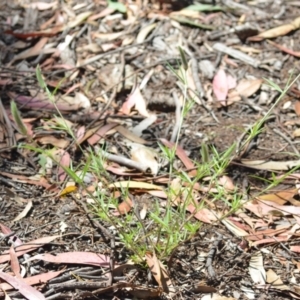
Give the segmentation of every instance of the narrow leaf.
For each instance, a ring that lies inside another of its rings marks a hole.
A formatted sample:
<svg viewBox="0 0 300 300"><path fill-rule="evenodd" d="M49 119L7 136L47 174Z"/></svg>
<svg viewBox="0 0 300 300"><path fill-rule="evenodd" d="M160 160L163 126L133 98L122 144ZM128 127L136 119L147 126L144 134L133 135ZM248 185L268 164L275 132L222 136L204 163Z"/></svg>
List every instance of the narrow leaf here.
<svg viewBox="0 0 300 300"><path fill-rule="evenodd" d="M0 278L1 278L7 282L17 290L25 297L28 299L33 300L43 300L46 298L41 293L23 281L23 279L17 278L14 277L1 271L0 272Z"/></svg>
<svg viewBox="0 0 300 300"><path fill-rule="evenodd" d="M15 102L13 101L11 101L11 112L15 123L16 123L18 130L22 135L26 136L27 134L27 129L24 123L23 122L18 109Z"/></svg>
<svg viewBox="0 0 300 300"><path fill-rule="evenodd" d="M109 257L105 255L96 253L88 252L68 252L64 253L61 253L54 255L47 253L43 254L39 254L28 259L27 262L35 260L41 260L54 263L60 263L81 264L99 266L108 266L109 264Z"/></svg>

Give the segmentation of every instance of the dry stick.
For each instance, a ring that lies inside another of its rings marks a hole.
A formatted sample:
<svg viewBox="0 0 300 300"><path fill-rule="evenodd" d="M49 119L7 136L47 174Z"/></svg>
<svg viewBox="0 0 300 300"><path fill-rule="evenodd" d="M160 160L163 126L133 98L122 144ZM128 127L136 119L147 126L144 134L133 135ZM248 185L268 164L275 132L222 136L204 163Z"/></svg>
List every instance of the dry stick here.
<svg viewBox="0 0 300 300"><path fill-rule="evenodd" d="M175 115L175 123L174 127L170 141L175 143L177 135L180 128L182 119L181 116L181 112L182 108L179 99L175 90L174 91L173 89L172 94L176 108Z"/></svg>
<svg viewBox="0 0 300 300"><path fill-rule="evenodd" d="M224 53L245 63L246 64L250 65L256 68L261 64L261 62L242 52L238 50L228 47L224 44L220 43L216 43L213 45L213 49L220 52Z"/></svg>
<svg viewBox="0 0 300 300"><path fill-rule="evenodd" d="M221 242L223 237L218 232L218 237L214 242L211 249L210 250L208 254L206 262L206 266L208 273L211 278L215 278L216 274L212 265L213 259L217 251L218 247Z"/></svg>
<svg viewBox="0 0 300 300"><path fill-rule="evenodd" d="M73 299L70 295L65 293L59 293L61 292L57 293L51 296L47 297L46 296L46 300L54 300L69 299Z"/></svg>
<svg viewBox="0 0 300 300"><path fill-rule="evenodd" d="M274 132L284 139L293 149L295 153L299 156L299 152L297 148L293 145L292 141L285 135L283 133L276 129L272 129L273 133Z"/></svg>
<svg viewBox="0 0 300 300"><path fill-rule="evenodd" d="M191 69L193 77L194 82L196 87L199 94L200 102L201 100L202 105L204 105L203 99L204 93L204 89L203 91L202 85L199 79L198 71L198 63L193 54L191 57Z"/></svg>
<svg viewBox="0 0 300 300"><path fill-rule="evenodd" d="M8 147L9 149L17 145L16 144L16 143L13 129L12 124L3 106L1 98L0 99L0 121L4 124L7 131ZM8 150L7 148L3 148L5 149L1 149L0 152Z"/></svg>
<svg viewBox="0 0 300 300"><path fill-rule="evenodd" d="M101 151L102 156L109 160L117 163L143 172L147 172L146 171L148 167L141 164L125 157L108 153L102 150Z"/></svg>
<svg viewBox="0 0 300 300"><path fill-rule="evenodd" d="M65 290L84 289L92 289L103 288L107 286L106 283L107 282L85 282L87 281L79 282L75 282L69 281L69 282L54 284L50 284L49 286L50 288L54 288L56 292L62 291Z"/></svg>

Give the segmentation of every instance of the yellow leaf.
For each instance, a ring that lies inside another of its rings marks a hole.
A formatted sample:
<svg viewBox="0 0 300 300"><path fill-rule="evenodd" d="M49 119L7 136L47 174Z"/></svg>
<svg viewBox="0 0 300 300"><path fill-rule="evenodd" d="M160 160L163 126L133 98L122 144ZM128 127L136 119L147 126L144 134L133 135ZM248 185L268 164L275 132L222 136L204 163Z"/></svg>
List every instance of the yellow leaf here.
<svg viewBox="0 0 300 300"><path fill-rule="evenodd" d="M59 196L61 197L66 196L66 195L71 193L77 190L77 187L75 186L69 186L65 188L60 192Z"/></svg>
<svg viewBox="0 0 300 300"><path fill-rule="evenodd" d="M148 189L163 190L163 188L159 186L156 185L143 182L131 181L121 181L113 183L108 186L110 188L133 188Z"/></svg>

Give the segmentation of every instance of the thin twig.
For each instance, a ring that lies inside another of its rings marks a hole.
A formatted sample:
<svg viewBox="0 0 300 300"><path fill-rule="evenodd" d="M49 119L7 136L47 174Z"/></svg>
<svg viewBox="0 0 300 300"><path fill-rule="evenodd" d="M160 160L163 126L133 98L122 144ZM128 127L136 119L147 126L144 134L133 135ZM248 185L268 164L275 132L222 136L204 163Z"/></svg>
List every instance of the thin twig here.
<svg viewBox="0 0 300 300"><path fill-rule="evenodd" d="M181 125L181 119L182 121L181 114L182 109L180 101L175 90L173 90L172 94L176 108L175 115L175 123L172 134L170 141L174 143L176 140L177 135Z"/></svg>
<svg viewBox="0 0 300 300"><path fill-rule="evenodd" d="M222 235L218 234L218 237L214 242L211 249L210 250L208 254L206 262L206 266L208 273L211 278L215 278L216 274L212 265L213 260L215 255L222 240Z"/></svg>
<svg viewBox="0 0 300 300"><path fill-rule="evenodd" d="M204 91L202 85L200 81L198 71L199 73L198 67L198 63L194 55L192 54L190 54L191 60L191 70L193 78L197 91L199 95L198 95L200 100L203 106L203 103Z"/></svg>
<svg viewBox="0 0 300 300"><path fill-rule="evenodd" d="M280 131L276 129L272 129L273 133L274 132L284 139L293 149L296 155L297 154L299 157L299 152L297 148L296 148L291 140L285 135Z"/></svg>
<svg viewBox="0 0 300 300"><path fill-rule="evenodd" d="M16 142L14 132L11 121L10 120L5 109L4 109L1 98L0 99L0 122L3 124L5 124L4 128L6 129L7 139L7 143L9 148L16 146Z"/></svg>
<svg viewBox="0 0 300 300"><path fill-rule="evenodd" d="M102 150L101 153L103 156L104 157L109 160L128 167L144 172L148 169L148 167L134 161L125 157L108 153Z"/></svg>

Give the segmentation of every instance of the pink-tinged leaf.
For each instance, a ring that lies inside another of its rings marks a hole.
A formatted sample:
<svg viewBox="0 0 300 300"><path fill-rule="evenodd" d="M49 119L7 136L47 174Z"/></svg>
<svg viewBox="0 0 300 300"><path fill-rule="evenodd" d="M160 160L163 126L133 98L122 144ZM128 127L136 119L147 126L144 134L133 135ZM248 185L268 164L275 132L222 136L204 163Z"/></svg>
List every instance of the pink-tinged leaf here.
<svg viewBox="0 0 300 300"><path fill-rule="evenodd" d="M50 272L49 272L33 276L27 278L23 278L23 280L26 284L31 285L39 284L41 283L45 283L61 274L62 273L66 271L64 270L60 270L62 271ZM5 290L10 290L14 288L9 284L7 283L0 283L0 289Z"/></svg>
<svg viewBox="0 0 300 300"><path fill-rule="evenodd" d="M247 232L250 232L251 231L251 227L246 224L240 223L240 222L235 219L237 218L228 217L227 220L228 221L235 225L236 227L241 229Z"/></svg>
<svg viewBox="0 0 300 300"><path fill-rule="evenodd" d="M17 257L13 246L11 246L9 252L10 250L10 260L11 268L16 277L17 277L21 278L20 271L20 265Z"/></svg>
<svg viewBox="0 0 300 300"><path fill-rule="evenodd" d="M282 242L284 242L288 241L289 237L290 236L278 236L273 238L271 237L272 238L267 238L253 242L251 245L255 247L256 246L264 244L268 244L270 243L274 244Z"/></svg>
<svg viewBox="0 0 300 300"><path fill-rule="evenodd" d="M148 117L150 116L146 108L147 106L146 102L143 96L142 95L139 87L136 87L134 91L129 95L127 99L123 104L120 111L125 114L129 115L131 110L135 105L135 109L139 112L139 114L143 116Z"/></svg>
<svg viewBox="0 0 300 300"><path fill-rule="evenodd" d="M128 213L131 209L133 207L133 203L131 199L128 196L124 201L119 204L117 210L111 213L115 216L123 215Z"/></svg>
<svg viewBox="0 0 300 300"><path fill-rule="evenodd" d="M22 182L24 183L36 185L46 187L44 188L49 189L53 186L49 184L47 180L43 177L38 181L32 180L27 178L26 176L22 175L13 174L5 172L0 172L0 174L13 179L18 182Z"/></svg>
<svg viewBox="0 0 300 300"><path fill-rule="evenodd" d="M214 77L213 82L213 91L218 101L225 101L228 93L229 88L228 90L227 77L225 72L223 69L219 69Z"/></svg>
<svg viewBox="0 0 300 300"><path fill-rule="evenodd" d="M148 191L148 193L156 197L163 198L163 199L167 199L168 197L168 196L165 191L161 191L151 190L153 191Z"/></svg>
<svg viewBox="0 0 300 300"><path fill-rule="evenodd" d="M292 246L290 246L290 250L294 252L300 253L300 246L296 245Z"/></svg>
<svg viewBox="0 0 300 300"><path fill-rule="evenodd" d="M209 210L205 208L200 209L200 210L195 213L196 208L192 204L188 205L186 209L192 214L193 214L195 218L203 222L210 224L215 221L217 221L217 216Z"/></svg>
<svg viewBox="0 0 300 300"><path fill-rule="evenodd" d="M286 53L296 57L300 57L300 53L299 51L295 51L291 49L285 47L279 44L277 44L272 41L268 40L268 42L277 48Z"/></svg>
<svg viewBox="0 0 300 300"><path fill-rule="evenodd" d="M31 241L15 248L15 250L17 257L18 257L24 254L32 251L44 245L45 244L52 242L55 239L61 237L59 236L50 236L46 237L40 238L39 239ZM10 256L9 251L5 251L4 253L0 255L0 263L2 263L6 262L10 260Z"/></svg>
<svg viewBox="0 0 300 300"><path fill-rule="evenodd" d="M102 266L109 266L109 257L105 255L89 252L68 252L66 253L60 253L56 255L52 255L48 253L43 254L39 254L35 256L28 259L27 261L40 260L41 260L54 263L60 263L81 264L87 265Z"/></svg>
<svg viewBox="0 0 300 300"><path fill-rule="evenodd" d="M80 126L77 131L76 134L76 140L78 141L82 139L84 137L85 133L85 126Z"/></svg>
<svg viewBox="0 0 300 300"><path fill-rule="evenodd" d="M12 233L12 230L8 227L1 223L0 224L0 228L2 233L6 235Z"/></svg>
<svg viewBox="0 0 300 300"><path fill-rule="evenodd" d="M107 124L97 130L92 136L88 138L88 142L91 146L95 144L101 140L109 131L119 125L116 123L109 123L111 124Z"/></svg>
<svg viewBox="0 0 300 300"><path fill-rule="evenodd" d="M237 82L236 79L229 74L227 76L227 86L229 90L235 88L237 86Z"/></svg>
<svg viewBox="0 0 300 300"><path fill-rule="evenodd" d="M15 61L39 55L42 51L42 50L47 43L49 38L45 37L43 37L32 47L28 49L25 50L14 57L13 60L7 65L11 66Z"/></svg>
<svg viewBox="0 0 300 300"><path fill-rule="evenodd" d="M34 96L18 95L12 92L6 93L14 100L18 103L29 109L40 109L54 111L58 110L62 112L76 111L82 107L88 106L88 103L85 102L75 97L66 96L56 97L55 103L50 102L46 94L40 93L35 93Z"/></svg>
<svg viewBox="0 0 300 300"><path fill-rule="evenodd" d="M195 166L194 164L189 158L186 154L183 148L182 148L178 145L177 144L176 154L182 162L187 169L191 169L195 168ZM160 141L166 146L170 149L172 149L175 145L175 143L170 142L165 139L161 138ZM188 173L191 176L196 176L197 172L198 171L194 170Z"/></svg>
<svg viewBox="0 0 300 300"><path fill-rule="evenodd" d="M102 18L111 14L116 11L114 10L116 9L114 9L107 7L104 9L99 13L95 15L90 16L88 19L88 21L92 21Z"/></svg>
<svg viewBox="0 0 300 300"><path fill-rule="evenodd" d="M279 236L280 235L285 234L286 237L289 231L290 225L288 225L283 228L278 229L274 229L260 230L252 233L244 237L248 240L252 240L254 241L261 240L265 237Z"/></svg>
<svg viewBox="0 0 300 300"><path fill-rule="evenodd" d="M19 246L23 244L23 242L15 235L13 235L9 237L10 242L16 247L17 246ZM8 235L6 234L11 234L12 232L10 228L1 223L0 224L0 229L3 234Z"/></svg>
<svg viewBox="0 0 300 300"><path fill-rule="evenodd" d="M231 191L235 190L235 186L231 178L225 175L221 176L218 180L218 183L226 189Z"/></svg>
<svg viewBox="0 0 300 300"><path fill-rule="evenodd" d="M29 7L33 9L36 9L41 11L56 7L58 3L56 2L58 1L55 1L51 3L39 2L34 2L23 6L28 7Z"/></svg>
<svg viewBox="0 0 300 300"><path fill-rule="evenodd" d="M273 215L274 213L278 213L281 215L299 215L300 213L300 207L293 206L289 205L279 205L273 202L265 201L259 200L261 201L254 201L246 203L245 203L244 207L258 216L261 217L265 215L269 214Z"/></svg>
<svg viewBox="0 0 300 300"><path fill-rule="evenodd" d="M16 278L1 271L0 272L0 278L1 278L7 282L17 290L25 297L30 300L45 300L45 298L42 293L41 293L26 283L23 279L17 278Z"/></svg>
<svg viewBox="0 0 300 300"><path fill-rule="evenodd" d="M12 80L10 79L4 79L0 80L0 86L4 86L8 85L12 83Z"/></svg>
<svg viewBox="0 0 300 300"><path fill-rule="evenodd" d="M129 115L132 108L133 108L135 104L137 99L136 98L136 91L140 89L137 87L136 87L133 93L128 96L126 100L123 104L120 111L124 114L128 115L128 113Z"/></svg>

